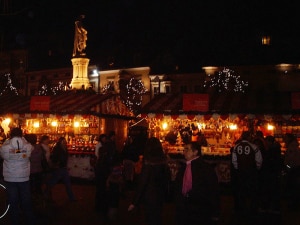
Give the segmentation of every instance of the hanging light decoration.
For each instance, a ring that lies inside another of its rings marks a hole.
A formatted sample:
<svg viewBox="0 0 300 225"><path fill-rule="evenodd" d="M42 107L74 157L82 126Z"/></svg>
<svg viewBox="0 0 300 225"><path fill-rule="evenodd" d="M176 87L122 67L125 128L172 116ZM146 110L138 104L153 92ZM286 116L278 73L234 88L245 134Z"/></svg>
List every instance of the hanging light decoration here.
<svg viewBox="0 0 300 225"><path fill-rule="evenodd" d="M212 75L210 74L208 75L209 79L204 82L204 87L214 87L219 91L217 92L228 91L241 92L245 92L245 88L248 86L248 82L246 81L241 80L240 76L235 75L233 70L227 69L229 68L225 68L221 71L220 71L216 74Z"/></svg>
<svg viewBox="0 0 300 225"><path fill-rule="evenodd" d="M0 96L1 96L7 91L9 91L15 94L16 95L18 95L18 91L17 91L16 87L13 86L11 77L9 73L8 73L3 76L7 79L7 83L3 85L5 85L5 86L3 90L1 91Z"/></svg>
<svg viewBox="0 0 300 225"><path fill-rule="evenodd" d="M57 86L51 87L48 86L50 85L45 84L41 86L40 90L38 91L38 95L56 95L64 92L69 90L70 89L68 84L67 83L65 84L61 81L59 81Z"/></svg>
<svg viewBox="0 0 300 225"><path fill-rule="evenodd" d="M120 95L124 104L128 107L131 112L138 110L141 106L142 102L142 95L146 93L148 91L147 90L141 80L136 79L133 77L128 80L122 79L124 80L120 80Z"/></svg>

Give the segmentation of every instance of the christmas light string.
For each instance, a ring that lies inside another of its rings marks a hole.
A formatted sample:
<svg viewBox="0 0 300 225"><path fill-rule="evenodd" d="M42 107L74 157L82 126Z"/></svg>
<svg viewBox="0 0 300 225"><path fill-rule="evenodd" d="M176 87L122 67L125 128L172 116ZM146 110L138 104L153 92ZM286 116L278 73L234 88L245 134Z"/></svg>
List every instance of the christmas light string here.
<svg viewBox="0 0 300 225"><path fill-rule="evenodd" d="M246 81L241 80L240 76L235 75L233 70L227 69L229 68L224 68L223 70L218 72L218 74L211 75L211 74L208 75L209 79L204 82L204 87L214 87L219 91L217 92L228 91L241 92L245 92L245 88L248 86L248 82Z"/></svg>
<svg viewBox="0 0 300 225"><path fill-rule="evenodd" d="M129 110L133 112L141 107L143 94L144 94L148 91L147 90L141 80L136 79L133 77L128 80L122 80L120 83L120 95L122 98L123 103L127 106Z"/></svg>
<svg viewBox="0 0 300 225"><path fill-rule="evenodd" d="M2 96L8 88L10 88L8 89L16 95L18 95L18 93L17 89L13 86L12 81L12 80L9 73L7 74L3 75L6 77L7 77L7 83L5 87L1 93L0 92L0 96Z"/></svg>
<svg viewBox="0 0 300 225"><path fill-rule="evenodd" d="M49 88L45 83L38 92L38 95L56 95L69 90L70 89L68 84L67 83L65 84L61 81L59 81L57 86L56 86Z"/></svg>

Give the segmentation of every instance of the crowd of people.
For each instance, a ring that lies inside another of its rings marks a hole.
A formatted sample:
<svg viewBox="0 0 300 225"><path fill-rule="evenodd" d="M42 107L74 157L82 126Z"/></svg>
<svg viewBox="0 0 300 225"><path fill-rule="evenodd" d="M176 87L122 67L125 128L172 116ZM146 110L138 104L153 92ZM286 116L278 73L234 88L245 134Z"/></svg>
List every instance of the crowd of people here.
<svg viewBox="0 0 300 225"><path fill-rule="evenodd" d="M8 201L11 224L16 225L23 224L22 221L29 225L34 225L38 223L34 211L33 199L38 197L42 198L46 201L52 201L51 190L55 184L56 184L60 181L64 183L70 201L77 201L73 193L67 166L68 157L67 142L64 137L59 138L51 151L49 146L50 138L46 135L42 136L37 143L37 134L25 134L24 136L21 128L12 128L7 138L3 143L0 149L0 156L3 161L2 172L4 184L6 188L8 197Z"/></svg>
<svg viewBox="0 0 300 225"><path fill-rule="evenodd" d="M248 131L244 131L239 139L231 149L231 159L232 163L231 174L231 181L236 213L244 220L252 220L256 218L259 213L270 213L276 215L281 215L281 199L283 191L287 197L288 207L289 210L296 210L299 206L300 200L299 196L300 180L300 153L299 144L296 136L290 133L285 134L284 140L286 151L283 157L280 143L275 140L274 136L269 135L264 137L262 131L257 131L254 136Z"/></svg>
<svg viewBox="0 0 300 225"><path fill-rule="evenodd" d="M171 173L168 163L169 159L165 152L159 139L155 137L146 138L142 144L140 138L128 137L121 151L116 148L116 132L112 131L107 134L99 134L98 143L95 148L95 163L93 164L95 173L95 212L100 215L104 224L113 224L117 221L120 200L126 191L132 191L131 202L128 206L128 213L138 209L143 209L145 224L152 225L162 225L163 221L162 217L163 207L170 190L170 183L172 183L172 201L175 205L175 220L177 225L190 224L217 224L220 219L221 198L220 187L214 164L208 162L201 156L201 146L204 144L197 139L185 144L183 154L184 159L180 161L175 180L171 180ZM288 206L290 210L298 209L300 201L300 151L297 137L292 134L285 134L284 139L286 149L285 156L282 155L281 146L272 135L264 137L260 130L254 135L248 131L244 131L239 139L231 149L231 188L234 199L234 209L237 216L246 221L252 221L258 213L267 213L280 214L281 207L282 179L284 174ZM37 224L32 203L32 197L39 196L51 201L52 197L51 190L60 180L65 185L68 198L71 202L78 201L72 190L71 181L67 168L68 156L67 141L63 136L50 148L50 139L46 135L37 140L37 134L23 134L21 128L13 128L0 148L0 155L3 161L3 178L7 190L10 207L11 221L13 225L20 224L21 215L25 215L26 223L32 225Z"/></svg>

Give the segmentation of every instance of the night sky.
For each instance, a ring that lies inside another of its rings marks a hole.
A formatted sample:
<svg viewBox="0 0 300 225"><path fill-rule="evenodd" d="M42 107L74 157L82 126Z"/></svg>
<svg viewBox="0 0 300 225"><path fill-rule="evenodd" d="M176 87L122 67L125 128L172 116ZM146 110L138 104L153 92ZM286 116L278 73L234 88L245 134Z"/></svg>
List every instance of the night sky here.
<svg viewBox="0 0 300 225"><path fill-rule="evenodd" d="M218 1L208 0L204 1L196 0L155 0L151 1L137 0L75 0L71 1L57 0L2 0L0 5L1 15L0 20L1 50L25 48L29 50L29 69L33 70L63 67L72 65L70 60L72 56L74 33L74 22L79 15L84 14L83 26L88 30L88 36L86 52L91 64L96 64L100 69L123 68L146 66L150 66L153 73L174 73L176 65L180 72L199 72L202 66L217 65L275 64L280 63L300 63L300 13L298 13L298 3L287 3L287 1L277 1L271 5L270 1L256 0L248 1L234 0ZM262 47L261 42L262 35L269 35L271 39L271 45ZM109 67L110 62L114 63L113 67Z"/></svg>

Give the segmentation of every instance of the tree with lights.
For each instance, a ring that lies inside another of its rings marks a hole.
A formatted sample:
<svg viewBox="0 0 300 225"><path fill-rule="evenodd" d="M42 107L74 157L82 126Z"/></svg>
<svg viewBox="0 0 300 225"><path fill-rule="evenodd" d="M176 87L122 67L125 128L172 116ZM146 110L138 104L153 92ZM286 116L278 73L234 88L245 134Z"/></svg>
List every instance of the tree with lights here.
<svg viewBox="0 0 300 225"><path fill-rule="evenodd" d="M131 111L135 113L136 112L140 109L142 101L142 95L146 93L147 91L141 80L136 79L132 77L133 78L127 79L120 79L119 84L120 92L120 96L123 102L129 109Z"/></svg>
<svg viewBox="0 0 300 225"><path fill-rule="evenodd" d="M248 82L246 81L241 80L240 76L235 75L233 70L227 69L229 68L225 68L221 71L220 71L216 74L211 75L211 74L208 75L209 79L204 82L204 87L207 88L212 88L212 87L216 88L218 92L228 91L241 92L245 92L246 87L248 86Z"/></svg>
<svg viewBox="0 0 300 225"><path fill-rule="evenodd" d="M8 73L6 74L3 75L5 76L0 76L0 87L1 93L0 91L0 96L5 95L19 95L17 90L12 83L11 75Z"/></svg>

